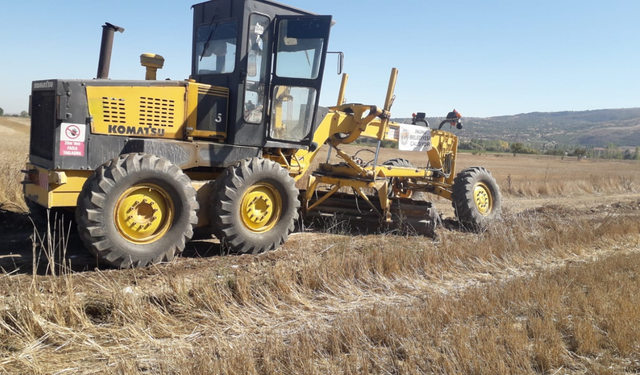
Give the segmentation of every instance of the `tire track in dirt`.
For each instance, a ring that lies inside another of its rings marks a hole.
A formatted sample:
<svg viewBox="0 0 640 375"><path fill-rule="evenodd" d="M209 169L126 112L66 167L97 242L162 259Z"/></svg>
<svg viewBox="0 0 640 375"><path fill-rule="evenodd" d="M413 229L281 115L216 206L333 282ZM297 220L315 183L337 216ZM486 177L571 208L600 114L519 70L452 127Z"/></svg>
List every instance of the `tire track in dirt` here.
<svg viewBox="0 0 640 375"><path fill-rule="evenodd" d="M616 254L640 254L640 245L620 248L602 249L597 247L585 248L581 254L565 257L544 257L529 261L522 268L508 263L498 264L485 264L486 268L484 272L475 271L469 272L458 271L443 273L438 280L430 277L417 279L413 278L379 279L379 283L385 287L369 288L353 284L345 285L333 294L322 294L311 300L302 295L298 296L296 306L291 306L287 309L274 311L257 306L244 306L251 311L249 319L238 318L235 322L227 321L224 334L230 338L235 337L244 339L247 334L257 337L276 335L287 335L308 329L317 330L330 330L335 320L348 314L355 314L380 308L407 307L419 305L430 295L452 296L477 288L494 288L498 285L521 279L529 278L541 273L548 273L575 263L589 264ZM640 241L640 235L634 241Z"/></svg>
<svg viewBox="0 0 640 375"><path fill-rule="evenodd" d="M0 134L15 134L17 133L23 135L28 135L30 131L30 127L21 120L13 120L7 117L0 117Z"/></svg>
<svg viewBox="0 0 640 375"><path fill-rule="evenodd" d="M572 264L590 264L614 255L640 253L640 235L632 235L621 239L612 247L604 247L599 243L581 249L579 254L560 251L542 251L516 261L500 260L485 261L473 259L473 266L467 261L462 261L450 269L435 276L431 270L421 277L412 276L388 278L376 274L370 282L347 280L336 290L310 294L293 292L290 302L272 306L247 303L233 307L249 313L234 316L213 330L222 329L218 334L223 335L231 340L244 340L248 335L256 340L273 335L286 335L307 330L330 330L334 321L348 314L356 314L374 309L419 306L430 296L436 295L455 298L460 294L477 289L492 289L516 280L530 278L543 273L549 273ZM628 203L619 203L608 207L591 207L587 210L575 211L574 214L595 215L607 215L616 214L617 207L624 206ZM312 248L326 242L326 235L315 233L302 233L299 240ZM201 327L204 331L212 332L211 326ZM632 207L640 207L639 200ZM230 263L243 263L239 259ZM163 290L155 289L161 295ZM298 251L294 248L286 251ZM279 256L286 257L286 253Z"/></svg>

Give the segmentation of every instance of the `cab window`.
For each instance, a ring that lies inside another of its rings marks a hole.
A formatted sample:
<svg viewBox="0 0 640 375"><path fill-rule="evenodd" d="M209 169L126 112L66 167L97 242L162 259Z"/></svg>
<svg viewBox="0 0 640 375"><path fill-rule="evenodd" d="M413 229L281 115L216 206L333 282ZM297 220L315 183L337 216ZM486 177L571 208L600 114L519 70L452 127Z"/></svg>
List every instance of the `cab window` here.
<svg viewBox="0 0 640 375"><path fill-rule="evenodd" d="M314 88L278 85L274 89L274 97L272 103L271 126L270 137L275 139L299 142L310 132L314 110L313 106L316 100L316 91Z"/></svg>
<svg viewBox="0 0 640 375"><path fill-rule="evenodd" d="M310 79L316 79L319 73L319 69L322 59L322 54L325 38L322 34L321 24L313 20L303 19L292 19L290 20L282 20L279 24L279 36L277 46L277 60L276 75L280 77Z"/></svg>
<svg viewBox="0 0 640 375"><path fill-rule="evenodd" d="M247 75L245 87L244 104L244 118L245 122L257 124L262 123L265 109L264 105L266 78L267 78L268 46L270 42L268 27L269 28L270 19L266 16L258 14L250 15L248 39Z"/></svg>
<svg viewBox="0 0 640 375"><path fill-rule="evenodd" d="M237 22L234 20L199 26L196 32L196 70L200 75L207 74L222 74L231 73L235 70L237 35Z"/></svg>
<svg viewBox="0 0 640 375"><path fill-rule="evenodd" d="M300 142L310 133L313 122L314 107L317 100L317 90L313 87L307 87L303 85L292 85L291 79L313 80L318 79L323 58L322 54L327 33L327 26L320 20L307 17L280 19L278 26L276 49L276 65L275 69L276 83L273 88L271 108L271 120L269 136L273 139L296 142ZM278 84L279 78L283 79L282 84Z"/></svg>

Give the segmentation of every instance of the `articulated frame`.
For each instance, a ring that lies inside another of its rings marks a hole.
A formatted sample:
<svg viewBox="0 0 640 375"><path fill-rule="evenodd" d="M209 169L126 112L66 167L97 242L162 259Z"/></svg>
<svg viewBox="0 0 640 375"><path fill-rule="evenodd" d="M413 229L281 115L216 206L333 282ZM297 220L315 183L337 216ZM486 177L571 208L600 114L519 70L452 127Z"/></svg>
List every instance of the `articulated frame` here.
<svg viewBox="0 0 640 375"><path fill-rule="evenodd" d="M318 207L328 198L342 188L350 188L367 203L382 220L387 222L391 221L390 209L393 200L389 197L402 197L401 193L395 190L390 182L392 178L401 182L405 191L423 191L438 195L451 200L451 187L453 183L458 142L457 137L449 132L438 130L431 130L432 148L428 151L429 167L419 168L378 165L377 161L382 140L398 140L397 136L399 124L389 121L391 108L394 98L393 93L398 71L394 68L391 74L384 108L359 104L342 104L347 80L347 75L343 76L337 106L329 108L331 111L320 125L314 136L314 142L327 143L330 147L329 154L333 149L344 162L336 165L324 163L311 175L304 195L303 210L308 212ZM361 165L347 154L339 149L339 145L351 143L360 137L374 138L378 140L375 156L372 165ZM317 151L299 150L291 160L296 160L297 166L289 166L291 171L300 178L315 156ZM376 190L382 212L373 204L365 192L367 188ZM309 204L321 185L330 186L315 202Z"/></svg>

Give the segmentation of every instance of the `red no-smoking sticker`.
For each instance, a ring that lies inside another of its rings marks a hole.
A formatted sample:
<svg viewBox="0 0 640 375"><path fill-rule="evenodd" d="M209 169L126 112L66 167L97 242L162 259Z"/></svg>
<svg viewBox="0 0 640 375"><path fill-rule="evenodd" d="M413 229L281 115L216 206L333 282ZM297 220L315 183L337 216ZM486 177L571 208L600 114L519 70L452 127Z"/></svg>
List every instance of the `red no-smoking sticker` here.
<svg viewBox="0 0 640 375"><path fill-rule="evenodd" d="M59 152L61 156L74 156L79 157L84 156L85 152L86 126L85 124L79 124L61 123L60 144Z"/></svg>
<svg viewBox="0 0 640 375"><path fill-rule="evenodd" d="M80 135L81 133L77 125L71 125L67 127L65 131L66 136L71 139L77 139Z"/></svg>
<svg viewBox="0 0 640 375"><path fill-rule="evenodd" d="M80 124L62 123L61 128L60 141L75 141L84 142L86 135L86 124Z"/></svg>

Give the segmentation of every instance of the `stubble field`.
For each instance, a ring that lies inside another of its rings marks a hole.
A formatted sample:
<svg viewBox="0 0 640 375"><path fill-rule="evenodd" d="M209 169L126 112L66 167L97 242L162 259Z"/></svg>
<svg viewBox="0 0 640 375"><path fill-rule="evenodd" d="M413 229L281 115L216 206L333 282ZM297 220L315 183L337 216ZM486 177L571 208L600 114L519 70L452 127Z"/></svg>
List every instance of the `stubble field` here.
<svg viewBox="0 0 640 375"><path fill-rule="evenodd" d="M64 230L64 241L35 241L26 253L15 250L24 244L16 235L33 233L18 211L24 208L19 183L28 145L28 126L0 117L1 206L0 337L0 373L110 373L132 374L273 373L408 373L543 374L640 373L640 163L634 162L585 160L503 155L460 155L458 169L477 164L488 168L498 180L505 199L503 220L481 235L439 228L437 240L394 233L360 235L341 230L295 233L280 250L256 256L222 256L216 243L201 238L189 244L184 256L172 262L139 270L110 270L81 259L77 241ZM380 160L407 156L417 165L425 164L420 155L384 150ZM452 213L448 202L438 198L435 205L449 217ZM48 267L47 256L58 263Z"/></svg>

